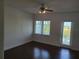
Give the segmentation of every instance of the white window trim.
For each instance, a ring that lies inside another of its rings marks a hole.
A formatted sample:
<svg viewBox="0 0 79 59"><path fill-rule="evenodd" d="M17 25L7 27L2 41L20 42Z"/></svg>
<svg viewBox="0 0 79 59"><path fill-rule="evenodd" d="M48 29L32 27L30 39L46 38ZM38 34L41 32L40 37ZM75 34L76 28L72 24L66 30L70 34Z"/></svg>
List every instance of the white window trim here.
<svg viewBox="0 0 79 59"><path fill-rule="evenodd" d="M50 21L50 25L51 23L51 21L49 20L37 20L33 23L35 23L34 26L34 34L37 35L48 36L50 36L50 34L47 35L43 34L43 26L44 28L43 22L46 21ZM35 29L36 23L35 22L37 21L41 21L42 23L41 30L41 34L39 34L35 33ZM50 30L49 33L51 32ZM51 28L51 27L50 26L50 28Z"/></svg>
<svg viewBox="0 0 79 59"><path fill-rule="evenodd" d="M71 21L64 21L61 25L61 35L60 44L65 47L70 47L72 44L72 39L71 41L72 37L72 33L70 36L70 45L67 45L62 43L63 31L64 22L73 22ZM72 25L74 24L71 24L71 34L72 32Z"/></svg>

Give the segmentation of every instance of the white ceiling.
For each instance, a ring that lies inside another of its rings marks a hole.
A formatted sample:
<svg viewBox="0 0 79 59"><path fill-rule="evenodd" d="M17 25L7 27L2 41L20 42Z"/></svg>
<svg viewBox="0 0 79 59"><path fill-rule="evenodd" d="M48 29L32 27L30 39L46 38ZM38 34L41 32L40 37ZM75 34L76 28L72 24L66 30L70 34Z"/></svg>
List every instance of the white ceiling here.
<svg viewBox="0 0 79 59"><path fill-rule="evenodd" d="M21 9L21 10L33 13L37 13L37 12L39 9L41 3L45 3L46 5L49 9L53 9L55 13L56 12L78 12L79 10L79 0L6 0L6 2L7 4L19 9Z"/></svg>

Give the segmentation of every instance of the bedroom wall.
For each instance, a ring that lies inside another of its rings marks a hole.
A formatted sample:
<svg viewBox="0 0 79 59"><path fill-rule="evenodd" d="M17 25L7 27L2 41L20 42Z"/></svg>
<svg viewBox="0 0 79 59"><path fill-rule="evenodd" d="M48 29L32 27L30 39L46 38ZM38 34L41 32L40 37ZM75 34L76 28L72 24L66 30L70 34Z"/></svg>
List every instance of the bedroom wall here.
<svg viewBox="0 0 79 59"><path fill-rule="evenodd" d="M17 46L24 44L32 40L30 39L32 35L32 14L28 13L29 12L24 12L13 7L9 5L5 5L5 9L3 10L5 10L4 19L4 50L5 50L16 47Z"/></svg>
<svg viewBox="0 0 79 59"><path fill-rule="evenodd" d="M4 8L3 4L3 0L0 0L0 59L4 59L4 55L3 46L4 37L3 39L4 35L3 33L4 33L3 29L4 31L3 27L4 21L4 12L3 8Z"/></svg>
<svg viewBox="0 0 79 59"><path fill-rule="evenodd" d="M36 35L33 35L33 40L39 42L48 44L58 46L62 46L70 48L74 50L79 50L79 12L67 12L63 13L64 12L60 13L56 13L44 15L38 15L36 16L36 20L39 20L37 19L41 20L46 19L51 20L51 33L50 34L52 35L48 36ZM65 46L61 44L62 32L61 31L62 25L64 21L72 21L72 27L71 40L71 45L69 46Z"/></svg>

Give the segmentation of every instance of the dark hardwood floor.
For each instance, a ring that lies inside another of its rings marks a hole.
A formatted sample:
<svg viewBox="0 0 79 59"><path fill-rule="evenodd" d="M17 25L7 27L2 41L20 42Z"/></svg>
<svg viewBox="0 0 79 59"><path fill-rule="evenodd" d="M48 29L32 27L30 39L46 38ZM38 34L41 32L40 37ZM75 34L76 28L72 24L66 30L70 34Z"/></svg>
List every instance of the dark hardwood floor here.
<svg viewBox="0 0 79 59"><path fill-rule="evenodd" d="M4 59L79 59L79 51L74 51L69 49L56 47L54 46L49 45L36 42L31 42L29 43L24 45L11 49L4 52Z"/></svg>

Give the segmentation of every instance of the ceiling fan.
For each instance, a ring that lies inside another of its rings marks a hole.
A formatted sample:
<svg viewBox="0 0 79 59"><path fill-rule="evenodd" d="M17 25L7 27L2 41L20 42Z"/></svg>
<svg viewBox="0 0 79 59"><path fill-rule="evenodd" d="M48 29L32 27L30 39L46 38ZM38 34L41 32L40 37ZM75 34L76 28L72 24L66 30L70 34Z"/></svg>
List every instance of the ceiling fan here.
<svg viewBox="0 0 79 59"><path fill-rule="evenodd" d="M43 14L47 12L53 12L53 10L51 10L46 7L45 8L45 4L41 4L41 6L39 12L39 13L43 13Z"/></svg>

